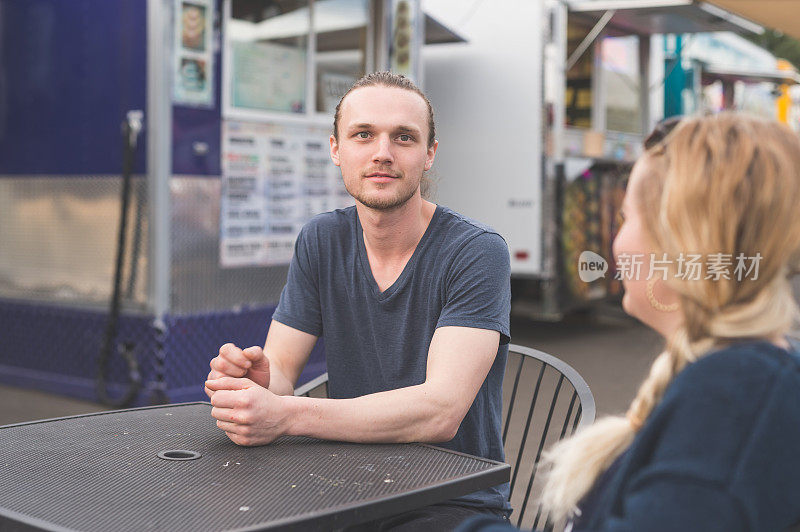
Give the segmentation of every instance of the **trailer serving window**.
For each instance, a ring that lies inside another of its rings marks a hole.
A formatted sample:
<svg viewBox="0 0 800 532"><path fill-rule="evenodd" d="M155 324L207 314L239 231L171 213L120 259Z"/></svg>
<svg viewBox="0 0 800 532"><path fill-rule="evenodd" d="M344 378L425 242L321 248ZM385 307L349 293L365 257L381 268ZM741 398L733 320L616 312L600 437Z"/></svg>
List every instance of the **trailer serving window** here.
<svg viewBox="0 0 800 532"><path fill-rule="evenodd" d="M261 121L321 118L328 119L340 97L352 83L366 71L369 41L367 27L369 8L367 0L226 0L225 5L223 87L223 111L226 118Z"/></svg>
<svg viewBox="0 0 800 532"><path fill-rule="evenodd" d="M608 130L636 134L643 134L640 99L641 84L648 81L642 79L639 64L640 38L636 36L627 36L623 37L608 37L602 40L600 49L601 81L605 98L605 105L603 111L605 115L605 125ZM641 38L649 39L649 35Z"/></svg>
<svg viewBox="0 0 800 532"><path fill-rule="evenodd" d="M592 87L593 59L592 54L587 53L580 56L575 65L567 71L566 80L565 106L566 110L566 125L588 129L592 127L592 114L593 94ZM571 56L586 37L591 28L569 21L567 28L567 55Z"/></svg>
<svg viewBox="0 0 800 532"><path fill-rule="evenodd" d="M616 33L597 40L592 50L582 54L567 72L565 100L567 126L579 128L616 131L628 133L641 134L641 110L639 99L641 76L639 56L639 37ZM571 56L590 32L591 27L580 20L567 23L567 55Z"/></svg>
<svg viewBox="0 0 800 532"><path fill-rule="evenodd" d="M352 84L366 72L368 38L367 23L369 11L367 0L323 0L314 2L313 25L313 34L316 38L314 66L315 85L315 111L328 115L332 115L341 97Z"/></svg>

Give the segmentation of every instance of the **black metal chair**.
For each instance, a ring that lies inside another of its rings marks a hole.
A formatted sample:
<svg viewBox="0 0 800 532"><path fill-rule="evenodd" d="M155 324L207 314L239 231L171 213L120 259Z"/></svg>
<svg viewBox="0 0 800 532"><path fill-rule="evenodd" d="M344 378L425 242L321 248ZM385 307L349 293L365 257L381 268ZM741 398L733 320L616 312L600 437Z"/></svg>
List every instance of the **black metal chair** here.
<svg viewBox="0 0 800 532"><path fill-rule="evenodd" d="M507 462L513 466L510 484L510 500L514 511L511 521L519 527L535 529L541 525L546 530L553 530L555 524L563 528L563 523L553 523L544 515L539 501L543 482L543 475L537 475L543 452L556 442L573 433L578 429L593 423L596 412L594 398L587 384L574 368L556 357L534 349L511 344L504 382L503 439Z"/></svg>
<svg viewBox="0 0 800 532"><path fill-rule="evenodd" d="M570 366L558 358L534 349L511 344L504 380L503 417L503 442L508 463L512 465L512 477L510 483L510 500L515 511L511 520L518 526L535 529L541 522L546 530L553 530L555 524L542 514L538 496L541 492L542 476L537 477L542 454L550 445L594 421L596 411L593 395L583 378ZM297 388L294 395L300 396L327 397L327 372ZM524 485L524 491L517 490L518 485Z"/></svg>

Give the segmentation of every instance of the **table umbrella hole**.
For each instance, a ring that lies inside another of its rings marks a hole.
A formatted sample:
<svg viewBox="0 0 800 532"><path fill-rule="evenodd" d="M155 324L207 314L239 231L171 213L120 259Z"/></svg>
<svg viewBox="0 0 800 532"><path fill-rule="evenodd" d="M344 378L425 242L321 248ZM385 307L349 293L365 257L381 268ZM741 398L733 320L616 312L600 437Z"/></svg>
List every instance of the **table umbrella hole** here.
<svg viewBox="0 0 800 532"><path fill-rule="evenodd" d="M201 454L199 452L188 450L166 450L158 453L158 457L165 460L175 460L179 461L192 460L200 458Z"/></svg>

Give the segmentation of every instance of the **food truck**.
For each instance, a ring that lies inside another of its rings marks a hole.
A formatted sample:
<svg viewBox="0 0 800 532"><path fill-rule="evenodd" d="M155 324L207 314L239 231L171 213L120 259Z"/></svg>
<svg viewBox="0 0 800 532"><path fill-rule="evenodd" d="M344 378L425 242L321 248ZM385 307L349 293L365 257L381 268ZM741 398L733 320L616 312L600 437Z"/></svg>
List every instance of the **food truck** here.
<svg viewBox="0 0 800 532"><path fill-rule="evenodd" d="M651 34L721 30L758 31L758 26L714 6L688 0L547 1L329 0L0 0L3 57L0 101L0 383L29 387L122 406L205 399L201 385L221 344L262 345L287 274L296 234L311 215L352 204L328 155L333 109L346 88L365 72L388 69L408 75L424 88L434 102L440 147L435 165L433 199L495 227L507 240L511 254L515 310L532 315L556 318L573 305L618 291L609 275L588 284L576 281L577 256L586 249L607 257L625 176L643 135L657 117L649 111L659 96ZM318 342L300 383L325 372L323 340Z"/></svg>

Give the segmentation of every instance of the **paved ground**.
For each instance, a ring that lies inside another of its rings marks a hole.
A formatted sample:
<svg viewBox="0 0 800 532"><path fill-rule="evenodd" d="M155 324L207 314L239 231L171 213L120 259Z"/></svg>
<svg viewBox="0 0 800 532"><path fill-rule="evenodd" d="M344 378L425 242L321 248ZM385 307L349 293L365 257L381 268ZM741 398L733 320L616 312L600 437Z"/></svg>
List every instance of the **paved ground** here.
<svg viewBox="0 0 800 532"><path fill-rule="evenodd" d="M6 386L0 386L0 404L3 408L0 412L0 425L29 421L39 419L45 419L94 412L105 409L102 405L73 399L58 395L49 394L37 391Z"/></svg>
<svg viewBox="0 0 800 532"><path fill-rule="evenodd" d="M659 337L620 312L612 311L598 313L593 319L571 319L561 323L539 323L516 320L512 323L512 342L547 352L565 360L583 375L595 395L599 413L612 413L624 410L634 393L637 385L644 376L653 357L661 347ZM98 411L103 409L102 405L15 387L0 386L0 425Z"/></svg>

